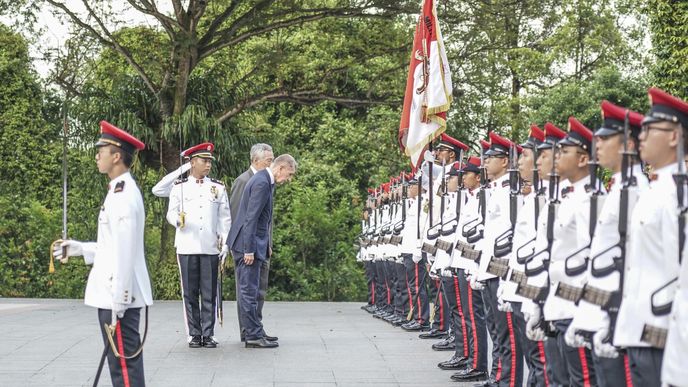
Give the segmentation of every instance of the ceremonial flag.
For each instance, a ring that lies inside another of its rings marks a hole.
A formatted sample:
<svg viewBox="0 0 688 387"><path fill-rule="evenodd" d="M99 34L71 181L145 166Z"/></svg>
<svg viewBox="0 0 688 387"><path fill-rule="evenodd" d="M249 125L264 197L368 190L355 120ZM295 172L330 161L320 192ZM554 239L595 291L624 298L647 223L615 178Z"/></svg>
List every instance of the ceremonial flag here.
<svg viewBox="0 0 688 387"><path fill-rule="evenodd" d="M401 147L410 158L413 166L418 166L422 155L428 144L446 129L446 114L452 100L452 88L451 75L436 14L435 0L424 0L418 22L414 38L403 108L399 131L399 141Z"/></svg>

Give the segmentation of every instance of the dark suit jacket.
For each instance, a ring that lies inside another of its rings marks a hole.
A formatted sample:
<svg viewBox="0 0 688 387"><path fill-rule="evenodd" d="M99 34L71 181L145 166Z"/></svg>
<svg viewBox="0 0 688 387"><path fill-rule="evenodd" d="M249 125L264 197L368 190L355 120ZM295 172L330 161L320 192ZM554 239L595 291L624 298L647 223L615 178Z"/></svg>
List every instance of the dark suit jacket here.
<svg viewBox="0 0 688 387"><path fill-rule="evenodd" d="M245 186L241 199L237 216L233 221L227 239L229 249L242 255L246 253L254 253L255 258L262 261L268 259L268 249L270 237L270 225L272 217L273 197L272 193L273 185L267 170L261 170L252 177Z"/></svg>
<svg viewBox="0 0 688 387"><path fill-rule="evenodd" d="M237 217L241 199L244 189L247 183L251 178L254 174L252 168L249 168L235 179L232 185L229 199L230 209L231 216L233 220Z"/></svg>

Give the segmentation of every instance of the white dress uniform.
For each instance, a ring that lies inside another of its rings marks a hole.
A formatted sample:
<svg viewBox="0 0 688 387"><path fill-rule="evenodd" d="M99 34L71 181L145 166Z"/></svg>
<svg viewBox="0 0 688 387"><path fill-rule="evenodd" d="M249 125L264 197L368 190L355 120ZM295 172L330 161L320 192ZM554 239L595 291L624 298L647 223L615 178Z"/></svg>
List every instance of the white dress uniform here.
<svg viewBox="0 0 688 387"><path fill-rule="evenodd" d="M511 227L509 215L510 207L510 197L509 174L507 173L489 184L491 193L486 206L486 215L484 231L484 237L481 244L482 253L479 267L477 281L483 281L497 277L487 272L487 269L493 255L494 247L494 243L497 237Z"/></svg>
<svg viewBox="0 0 688 387"><path fill-rule="evenodd" d="M175 182L183 175L190 170L191 166L190 161L182 165L174 171L171 172L164 176L151 190L154 195L158 197L169 197Z"/></svg>
<svg viewBox="0 0 688 387"><path fill-rule="evenodd" d="M656 316L652 313L651 302L652 294L675 278L680 269L678 263L678 232L676 187L672 175L677 169L677 163L655 171L656 179L650 182L648 189L640 193L632 214L631 225L629 232L630 253L627 257L622 301L618 316L614 338L614 345L629 347L649 347L648 343L640 340L645 325L666 329L669 325L669 316ZM669 287L659 294L655 301L659 305L673 299L675 287Z"/></svg>
<svg viewBox="0 0 688 387"><path fill-rule="evenodd" d="M418 248L418 237L417 233L418 229L418 217L417 198L408 198L406 201L406 219L404 223L404 227L401 233L402 238L402 242L400 246L400 253L405 254L410 254L414 256L420 256L420 251Z"/></svg>
<svg viewBox="0 0 688 387"><path fill-rule="evenodd" d="M479 205L479 201L477 196L479 189L472 190L466 189L462 191L464 203L462 207L454 243L462 242L463 243L467 243L466 239L462 234L464 226L469 222L473 222L480 218ZM451 267L468 271L477 271L477 263L472 260L464 258L460 253L454 253L451 265Z"/></svg>
<svg viewBox="0 0 688 387"><path fill-rule="evenodd" d="M672 311L669 322L669 327L662 368L662 382L673 386L682 387L688 386L688 369L685 356L688 351L688 262L686 258L688 253L687 244L684 247L682 262L677 286L676 295L673 302Z"/></svg>
<svg viewBox="0 0 688 387"><path fill-rule="evenodd" d="M454 234L451 230L457 223L455 210L457 193L456 192L452 192L443 197L445 208L445 212L442 218L442 224L441 228L442 232L447 233L451 232L451 234L445 236L441 235L436 239L451 243L453 243L455 238ZM453 275L447 269L450 267L452 259L450 255L445 250L437 248L436 257L431 270L436 273L440 273L445 276L450 277Z"/></svg>
<svg viewBox="0 0 688 387"><path fill-rule="evenodd" d="M110 181L107 194L99 212L97 241L84 243L83 250L85 263L93 266L89 274L85 295L85 304L92 307L111 310L113 303L125 304L130 308L139 308L153 303L150 281L145 260L144 241L145 212L140 191L130 173L127 172Z"/></svg>
<svg viewBox="0 0 688 387"><path fill-rule="evenodd" d="M572 278L565 273L565 261L570 255L588 245L590 241L589 230L589 210L590 196L586 188L590 182L590 177L586 177L570 185L562 190L562 198L555 221L553 233L554 238L550 257L549 270L550 290L543 309L545 320L552 321L573 318L573 312L576 306L573 302L557 297L555 292L559 282L563 282L573 286L582 287L579 276ZM583 263L584 256L580 258L579 264Z"/></svg>
<svg viewBox="0 0 688 387"><path fill-rule="evenodd" d="M518 256L526 256L534 252L534 240L536 236L535 221L535 207L536 193L533 189L529 194L522 196L523 201L523 205L517 213L517 220L514 229L512 250L508 257L509 261L510 274L516 271L521 273L525 273L525 265L518 262ZM518 284L510 279L509 275L506 280L500 283L502 299L509 302L522 302L529 301L527 298L517 295L516 292Z"/></svg>
<svg viewBox="0 0 688 387"><path fill-rule="evenodd" d="M190 255L195 254L216 255L220 253L231 224L231 218L227 193L224 185L220 182L207 176L201 179L196 179L192 176L176 182L172 189L166 218L170 224L176 227L179 214L182 210L186 213L185 226L181 229L177 228L175 238L175 245L178 254Z"/></svg>
<svg viewBox="0 0 688 387"><path fill-rule="evenodd" d="M612 185L599 215L590 249L590 259L595 261L595 267L601 268L613 265L613 258L618 253L618 249L608 250L620 242L618 229L621 182L621 171L612 176ZM608 314L597 305L581 299L574 313L574 317L571 326L575 329L590 332L595 332L603 328L608 328L609 322ZM605 277L596 277L591 274L592 260L588 265L588 270L585 283L595 288L611 292L619 290L619 271L614 271ZM637 186L629 190L628 215L628 224L639 193L647 189L649 184L640 166L636 164L633 168L633 174L637 182ZM627 237L626 244L626 257L630 254L630 245ZM607 254L599 255L607 250Z"/></svg>

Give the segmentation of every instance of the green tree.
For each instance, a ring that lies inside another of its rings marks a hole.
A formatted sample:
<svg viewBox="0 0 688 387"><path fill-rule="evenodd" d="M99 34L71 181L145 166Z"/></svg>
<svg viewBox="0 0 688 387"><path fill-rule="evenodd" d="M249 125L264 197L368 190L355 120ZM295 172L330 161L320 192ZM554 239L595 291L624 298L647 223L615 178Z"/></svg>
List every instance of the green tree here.
<svg viewBox="0 0 688 387"><path fill-rule="evenodd" d="M652 41L652 51L657 59L653 70L653 82L660 87L685 99L688 95L688 63L686 59L688 55L688 3L681 1L659 0L646 0L646 10L648 11Z"/></svg>

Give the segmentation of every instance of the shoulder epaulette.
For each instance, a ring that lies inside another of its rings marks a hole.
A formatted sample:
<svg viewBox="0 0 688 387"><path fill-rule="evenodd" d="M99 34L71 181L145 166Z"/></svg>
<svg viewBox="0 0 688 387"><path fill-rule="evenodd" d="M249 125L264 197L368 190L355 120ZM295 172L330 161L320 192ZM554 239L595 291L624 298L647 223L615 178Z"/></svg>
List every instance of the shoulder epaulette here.
<svg viewBox="0 0 688 387"><path fill-rule="evenodd" d="M509 180L504 180L502 183L502 187L508 187L510 184Z"/></svg>
<svg viewBox="0 0 688 387"><path fill-rule="evenodd" d="M114 189L114 193L118 193L123 191L125 186L125 181L121 180L123 181L118 182L115 187Z"/></svg>
<svg viewBox="0 0 688 387"><path fill-rule="evenodd" d="M182 183L186 182L189 179L187 178L181 178L183 179L179 179L175 180L174 184L176 185Z"/></svg>
<svg viewBox="0 0 688 387"><path fill-rule="evenodd" d="M214 183L224 186L224 183L222 181L212 178L209 179Z"/></svg>

